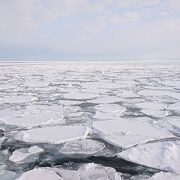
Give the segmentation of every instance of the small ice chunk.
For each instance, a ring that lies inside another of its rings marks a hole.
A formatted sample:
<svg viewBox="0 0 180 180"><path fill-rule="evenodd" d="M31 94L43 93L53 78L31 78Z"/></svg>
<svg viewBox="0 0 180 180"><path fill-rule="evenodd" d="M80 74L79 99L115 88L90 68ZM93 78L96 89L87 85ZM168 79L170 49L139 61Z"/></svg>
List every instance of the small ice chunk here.
<svg viewBox="0 0 180 180"><path fill-rule="evenodd" d="M63 94L63 98L68 99L83 100L87 100L96 98L98 95L89 93L77 92L72 92L68 93L64 95Z"/></svg>
<svg viewBox="0 0 180 180"><path fill-rule="evenodd" d="M174 136L170 133L162 129L154 127L154 126L149 123L145 121L136 120L124 119L120 119L116 120L102 121L97 121L93 123L93 127L98 133L99 131L100 136L108 142L121 147L126 148L130 147L134 145L150 141L151 140L165 138L172 137Z"/></svg>
<svg viewBox="0 0 180 180"><path fill-rule="evenodd" d="M102 104L115 103L120 101L122 100L118 97L114 96L102 96L96 99L90 100L88 101L89 103Z"/></svg>
<svg viewBox="0 0 180 180"><path fill-rule="evenodd" d="M26 142L41 143L49 143L56 144L65 143L63 142L74 140L86 138L90 130L88 127L80 126L58 126L54 127L46 127L33 129L21 131L16 134L14 138L17 140Z"/></svg>
<svg viewBox="0 0 180 180"><path fill-rule="evenodd" d="M165 141L167 142L162 142L150 143L137 146L130 149L128 149L122 152L117 155L119 157L127 160L133 162L150 167L159 169L163 170L172 171L179 173L180 171L180 143L179 141L175 142L169 142Z"/></svg>
<svg viewBox="0 0 180 180"><path fill-rule="evenodd" d="M174 173L160 172L161 173L157 173L147 180L179 180L180 179L180 175Z"/></svg>
<svg viewBox="0 0 180 180"><path fill-rule="evenodd" d="M39 146L31 146L31 147L27 149L28 148L23 148L15 150L9 158L9 160L15 163L20 163L20 162L25 160L27 158L33 156L31 155L36 155L44 151L43 149L38 147Z"/></svg>
<svg viewBox="0 0 180 180"><path fill-rule="evenodd" d="M161 103L153 102L142 102L144 103L140 103L136 104L137 107L141 109L146 109L160 111L158 110L162 110L166 108L166 105Z"/></svg>
<svg viewBox="0 0 180 180"><path fill-rule="evenodd" d="M66 142L62 148L61 148L59 152L61 153L68 154L95 154L97 152L101 151L106 146L103 143L89 139L81 139L83 140L79 140L68 142Z"/></svg>
<svg viewBox="0 0 180 180"><path fill-rule="evenodd" d="M61 180L63 179L54 172L54 171L49 168L35 168L35 169L28 171L24 173L18 178L15 180L36 180L40 179L45 180Z"/></svg>

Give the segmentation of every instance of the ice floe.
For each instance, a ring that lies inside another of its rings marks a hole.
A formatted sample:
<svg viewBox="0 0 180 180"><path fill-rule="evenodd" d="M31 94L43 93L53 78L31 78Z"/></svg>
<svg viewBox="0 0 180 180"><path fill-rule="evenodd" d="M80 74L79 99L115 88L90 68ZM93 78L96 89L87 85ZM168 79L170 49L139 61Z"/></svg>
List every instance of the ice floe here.
<svg viewBox="0 0 180 180"><path fill-rule="evenodd" d="M15 180L36 180L40 179L45 180L64 180L61 177L57 175L54 171L49 168L35 168L35 169L28 171L24 173L19 177Z"/></svg>
<svg viewBox="0 0 180 180"><path fill-rule="evenodd" d="M16 96L11 96L0 99L0 104L6 103L10 103L8 104L13 103L25 103L36 100L36 97L24 95L20 95Z"/></svg>
<svg viewBox="0 0 180 180"><path fill-rule="evenodd" d="M65 143L63 142L74 140L86 138L90 130L89 128L82 126L51 126L53 127L48 127L38 128L27 130L21 131L16 134L14 138L17 140L26 142L35 143L49 143L56 144Z"/></svg>
<svg viewBox="0 0 180 180"><path fill-rule="evenodd" d="M144 103L140 103L136 104L137 107L141 109L145 109L156 110L156 111L165 109L166 107L166 105L161 103L155 102L142 102Z"/></svg>
<svg viewBox="0 0 180 180"><path fill-rule="evenodd" d="M165 96L169 97L168 96L179 100L180 98L180 93L169 91L155 90L145 89L147 90L143 90L139 92L140 95L147 96L152 96L163 97L167 97Z"/></svg>
<svg viewBox="0 0 180 180"><path fill-rule="evenodd" d="M41 125L54 124L60 124L64 123L63 117L64 117L63 111L63 107L55 105L56 106L45 106L41 105L43 106L31 106L26 108L25 110L21 111L21 116L19 111L19 115L13 116L15 113L16 112L12 111L12 117L4 118L2 118L2 122L6 123L5 124L17 126L22 127L26 127L28 128ZM5 113L4 117L6 115ZM1 117L0 119L1 121Z"/></svg>
<svg viewBox="0 0 180 180"><path fill-rule="evenodd" d="M180 179L180 175L174 173L160 172L161 173L157 173L150 178L147 179L149 180L179 180Z"/></svg>
<svg viewBox="0 0 180 180"><path fill-rule="evenodd" d="M9 158L9 160L15 163L25 163L33 161L33 155L37 155L43 152L44 150L41 148L37 146L31 146L31 147L27 149L25 148L23 148L15 150Z"/></svg>
<svg viewBox="0 0 180 180"><path fill-rule="evenodd" d="M77 101L63 100L59 100L59 103L65 106L69 106L82 104L84 101Z"/></svg>
<svg viewBox="0 0 180 180"><path fill-rule="evenodd" d="M110 143L121 147L126 148L133 146L137 144L144 143L152 140L165 138L172 137L173 137L173 135L167 131L156 127L145 121L136 120L128 119L119 119L117 120L101 121L97 121L93 123L93 128L99 133L101 137Z"/></svg>
<svg viewBox="0 0 180 180"><path fill-rule="evenodd" d="M65 95L64 93L63 98L67 99L82 100L87 100L96 98L98 95L89 93L77 92L71 92L66 94Z"/></svg>
<svg viewBox="0 0 180 180"><path fill-rule="evenodd" d="M96 112L94 116L94 118L102 120L108 119L108 120L112 119L116 119L122 115L123 115L123 114L126 110L126 108L121 106L117 104L101 104L96 106L95 105Z"/></svg>
<svg viewBox="0 0 180 180"><path fill-rule="evenodd" d="M15 172L10 171L6 170L0 170L0 179L3 180L14 180L16 176L17 176Z"/></svg>
<svg viewBox="0 0 180 180"><path fill-rule="evenodd" d="M10 117L13 117L21 115L22 114L18 111L10 109L7 108L7 109L0 110L0 121Z"/></svg>
<svg viewBox="0 0 180 180"><path fill-rule="evenodd" d="M180 114L180 102L179 102L169 105L167 109L172 111L179 112Z"/></svg>
<svg viewBox="0 0 180 180"><path fill-rule="evenodd" d="M102 104L105 103L103 104L110 103L114 103L119 102L122 100L118 97L114 96L103 96L99 97L95 99L87 101L87 102L92 103L98 104Z"/></svg>
<svg viewBox="0 0 180 180"><path fill-rule="evenodd" d="M73 170L59 169L54 169L54 171L57 171L63 179L64 180L70 180L73 176L73 180L82 180L80 179L87 180L121 180L121 173L117 172L116 171L114 168L102 166L103 165L98 165L93 163L89 163L82 166L77 170Z"/></svg>
<svg viewBox="0 0 180 180"><path fill-rule="evenodd" d="M165 117L171 114L170 113L169 111L165 111L161 110L162 111L156 110L144 109L140 111L143 113L143 114L157 118L160 118Z"/></svg>
<svg viewBox="0 0 180 180"><path fill-rule="evenodd" d="M168 142L157 142L140 145L139 146L128 149L122 152L117 155L118 157L123 158L129 161L130 161L143 165L163 170L172 171L178 173L180 172L180 141L170 142L166 141Z"/></svg>
<svg viewBox="0 0 180 180"><path fill-rule="evenodd" d="M167 111L164 109L168 106L162 103L154 102L143 102L141 103L136 104L136 107L140 108L142 113L148 115L148 116L152 116L158 118L164 117L169 115L169 111Z"/></svg>
<svg viewBox="0 0 180 180"><path fill-rule="evenodd" d="M89 139L81 139L83 140L79 140L68 142L67 141L59 151L60 153L67 154L94 154L98 152L102 151L105 146L103 143L93 140Z"/></svg>

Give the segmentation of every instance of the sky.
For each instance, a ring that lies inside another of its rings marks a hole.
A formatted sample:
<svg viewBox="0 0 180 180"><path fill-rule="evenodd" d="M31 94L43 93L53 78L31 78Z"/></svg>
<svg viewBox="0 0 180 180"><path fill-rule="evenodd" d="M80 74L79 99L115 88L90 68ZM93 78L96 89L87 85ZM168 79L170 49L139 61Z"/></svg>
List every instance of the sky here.
<svg viewBox="0 0 180 180"><path fill-rule="evenodd" d="M143 61L180 61L180 0L0 0L0 61L13 60L19 61L24 60L84 60L96 60Z"/></svg>

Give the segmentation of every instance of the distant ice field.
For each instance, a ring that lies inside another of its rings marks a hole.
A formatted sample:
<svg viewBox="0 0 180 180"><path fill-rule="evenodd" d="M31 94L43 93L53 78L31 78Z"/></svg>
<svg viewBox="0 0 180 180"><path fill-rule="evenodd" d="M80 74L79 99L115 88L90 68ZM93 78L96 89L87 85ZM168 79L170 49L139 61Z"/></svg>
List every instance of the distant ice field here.
<svg viewBox="0 0 180 180"><path fill-rule="evenodd" d="M176 63L147 63L139 62L135 63L101 62L30 62L24 63L18 62L4 62L0 64L0 180L35 180L41 178L47 180L61 179L66 180L72 179L77 180L121 180L135 180L156 179L160 180L169 179L179 179L180 173L180 64Z"/></svg>

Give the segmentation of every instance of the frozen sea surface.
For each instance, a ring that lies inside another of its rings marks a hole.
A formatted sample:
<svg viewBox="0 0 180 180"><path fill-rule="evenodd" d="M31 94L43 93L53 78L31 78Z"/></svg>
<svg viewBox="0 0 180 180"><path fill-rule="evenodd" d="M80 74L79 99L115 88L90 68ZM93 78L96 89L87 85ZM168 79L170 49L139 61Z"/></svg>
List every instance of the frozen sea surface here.
<svg viewBox="0 0 180 180"><path fill-rule="evenodd" d="M38 179L49 180L98 180L143 180L147 179L151 180L180 179L180 83L180 65L176 64L160 64L104 63L100 62L96 63L82 62L40 62L38 63L0 63L0 180L34 180Z"/></svg>

